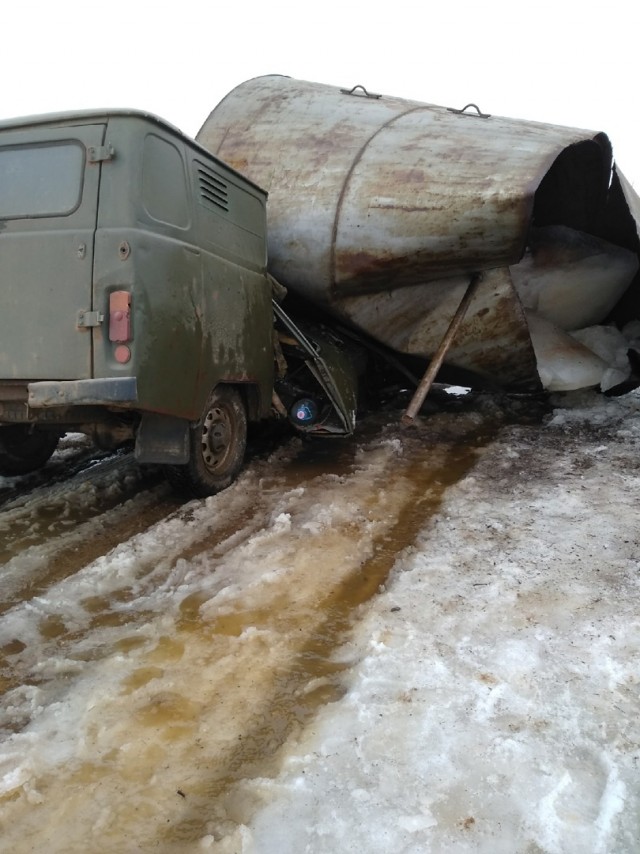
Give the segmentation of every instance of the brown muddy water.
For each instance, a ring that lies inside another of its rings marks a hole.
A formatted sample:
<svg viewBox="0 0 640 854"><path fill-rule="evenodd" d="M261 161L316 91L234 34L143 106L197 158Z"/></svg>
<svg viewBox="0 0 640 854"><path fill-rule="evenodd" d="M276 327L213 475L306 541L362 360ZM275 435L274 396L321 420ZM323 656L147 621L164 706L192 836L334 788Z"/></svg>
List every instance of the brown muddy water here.
<svg viewBox="0 0 640 854"><path fill-rule="evenodd" d="M223 795L240 778L273 776L283 744L311 721L319 706L337 699L349 688L349 630L370 598L383 588L395 563L437 509L445 490L468 472L499 426L477 413L435 416L407 432L372 419L351 442L308 444L293 440L267 457L253 459L236 484L212 499L181 504L158 479L149 481L127 460L74 485L73 479L0 511L0 553L4 562L0 626L0 833L10 851L190 851L205 837L222 840L237 821Z"/></svg>

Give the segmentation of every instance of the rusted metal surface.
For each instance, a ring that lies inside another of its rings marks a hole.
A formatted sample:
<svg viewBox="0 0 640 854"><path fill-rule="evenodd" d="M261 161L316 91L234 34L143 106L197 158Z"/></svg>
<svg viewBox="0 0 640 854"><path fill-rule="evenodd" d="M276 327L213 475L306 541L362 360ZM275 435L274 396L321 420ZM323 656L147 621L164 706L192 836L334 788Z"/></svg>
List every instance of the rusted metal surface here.
<svg viewBox="0 0 640 854"><path fill-rule="evenodd" d="M474 270L492 271L489 281L500 283L467 317L447 360L510 385L535 387L539 382L526 322L507 269L523 257L531 225L561 224L612 239L609 216L612 151L606 135L596 132L461 111L386 96L371 98L361 93L277 76L251 79L231 92L208 117L197 137L200 143L268 191L270 271L282 282L401 351L432 355ZM628 222L615 226L628 234Z"/></svg>
<svg viewBox="0 0 640 854"><path fill-rule="evenodd" d="M512 284L508 267L486 271L447 356L447 363L471 370L488 379L497 380L515 389L534 391L538 386L536 363L525 316ZM469 283L470 276L460 276L409 287L400 288L345 298L333 304L333 311L396 351L427 358L434 354Z"/></svg>

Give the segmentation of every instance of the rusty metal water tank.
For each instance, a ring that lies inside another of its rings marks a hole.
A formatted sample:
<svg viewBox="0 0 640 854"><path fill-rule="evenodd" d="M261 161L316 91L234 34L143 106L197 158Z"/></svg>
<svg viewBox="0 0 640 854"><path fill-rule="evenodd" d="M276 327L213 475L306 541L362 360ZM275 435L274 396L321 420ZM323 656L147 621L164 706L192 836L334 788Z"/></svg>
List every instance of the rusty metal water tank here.
<svg viewBox="0 0 640 854"><path fill-rule="evenodd" d="M487 115L474 105L460 110L373 94L360 86L347 90L275 75L246 81L227 95L208 117L197 136L198 142L267 190L270 270L282 283L399 351L430 357L434 352L473 273L485 270L485 276L447 360L511 387L533 388L540 384L529 329L508 268L523 258L531 228L558 224L611 239L610 202L612 167L611 147L605 134ZM618 225L628 243L634 238L627 222Z"/></svg>

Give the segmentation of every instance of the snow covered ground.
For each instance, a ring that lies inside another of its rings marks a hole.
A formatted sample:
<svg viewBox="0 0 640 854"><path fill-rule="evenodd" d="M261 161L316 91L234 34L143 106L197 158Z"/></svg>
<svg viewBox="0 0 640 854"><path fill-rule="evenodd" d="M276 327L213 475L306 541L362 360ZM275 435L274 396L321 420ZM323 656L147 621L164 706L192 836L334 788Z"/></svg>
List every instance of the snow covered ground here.
<svg viewBox="0 0 640 854"><path fill-rule="evenodd" d="M245 781L229 798L249 804L246 823L223 851L288 852L578 852L631 852L640 850L640 607L640 538L638 534L640 398L637 394L617 400L594 399L587 407L556 413L544 430L516 428L504 431L472 472L446 493L443 505L397 562L384 594L375 599L356 628L348 654L355 663L344 698L322 710L312 726L283 751L281 768L275 780Z"/></svg>
<svg viewBox="0 0 640 854"><path fill-rule="evenodd" d="M59 550L60 529L29 546L22 570L39 573L37 596L25 591L0 617L1 697L0 708L0 849L15 852L153 851L255 854L443 852L607 853L640 851L639 584L640 392L611 400L588 392L564 398L543 425L495 426L482 414L436 415L410 431L379 424L352 444L314 456L295 441L267 460L255 460L232 488L209 500L165 509L159 521L148 508L171 501L158 484L129 498L132 471L106 473L100 488L84 486L89 536L95 536L95 516L110 535L100 556L44 582L42 564L68 561L73 549ZM126 507L147 522L111 548ZM72 504L71 495L37 516L46 522ZM14 596L21 557L9 559Z"/></svg>

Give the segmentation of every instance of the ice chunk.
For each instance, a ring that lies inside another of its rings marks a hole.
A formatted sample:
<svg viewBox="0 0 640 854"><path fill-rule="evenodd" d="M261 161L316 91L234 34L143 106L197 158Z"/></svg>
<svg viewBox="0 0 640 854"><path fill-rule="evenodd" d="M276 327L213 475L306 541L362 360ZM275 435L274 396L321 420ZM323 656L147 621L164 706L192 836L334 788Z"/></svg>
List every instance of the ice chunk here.
<svg viewBox="0 0 640 854"><path fill-rule="evenodd" d="M510 269L515 288L525 308L567 331L579 329L597 324L604 320L626 290L638 268L638 257L632 252L595 237L564 226L552 226L532 230L529 242L529 248L521 261Z"/></svg>
<svg viewBox="0 0 640 854"><path fill-rule="evenodd" d="M608 366L605 361L570 335L548 320L528 311L527 320L536 357L538 371L543 387L549 391L567 391L599 385Z"/></svg>
<svg viewBox="0 0 640 854"><path fill-rule="evenodd" d="M629 342L623 333L613 326L594 326L572 332L572 337L588 348L601 358L608 366L602 377L600 385L602 392L607 390L626 381L631 373L631 368L627 354L629 347Z"/></svg>
<svg viewBox="0 0 640 854"><path fill-rule="evenodd" d="M610 365L623 369L628 368L628 359L626 354L629 344L626 336L614 326L593 326L571 332L572 337L593 351Z"/></svg>
<svg viewBox="0 0 640 854"><path fill-rule="evenodd" d="M636 340L640 341L640 320L631 320L623 327L622 331L627 340L632 341Z"/></svg>
<svg viewBox="0 0 640 854"><path fill-rule="evenodd" d="M617 368L608 368L604 373L600 385L601 391L605 392L626 382L629 378L630 374Z"/></svg>
<svg viewBox="0 0 640 854"><path fill-rule="evenodd" d="M448 394L454 396L465 396L471 392L471 387L452 385L447 387L443 390Z"/></svg>

